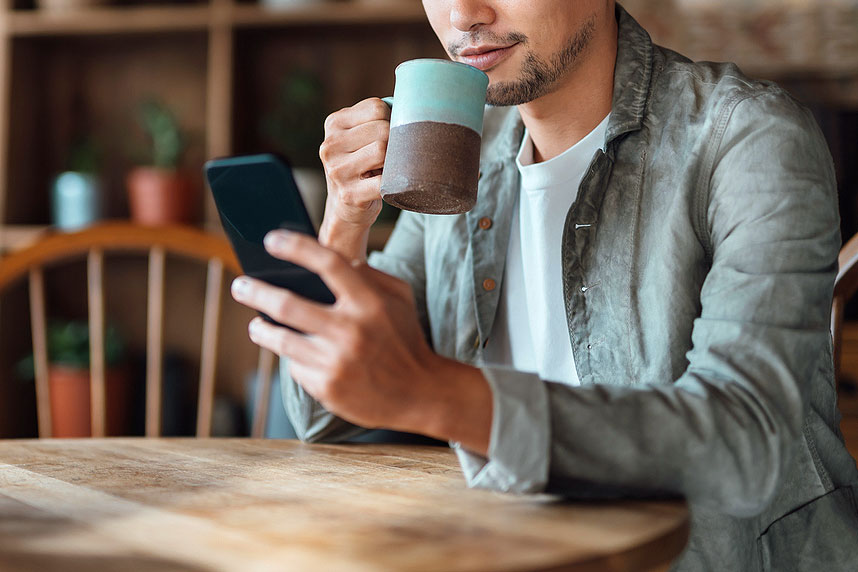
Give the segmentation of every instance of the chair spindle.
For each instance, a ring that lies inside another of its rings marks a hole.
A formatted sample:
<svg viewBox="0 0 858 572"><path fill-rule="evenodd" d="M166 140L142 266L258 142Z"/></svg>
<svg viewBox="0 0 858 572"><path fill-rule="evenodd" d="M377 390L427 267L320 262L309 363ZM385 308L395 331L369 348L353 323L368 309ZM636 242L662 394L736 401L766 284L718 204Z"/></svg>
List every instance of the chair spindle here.
<svg viewBox="0 0 858 572"><path fill-rule="evenodd" d="M105 326L103 280L103 250L93 249L89 251L88 262L88 295L89 317L90 347L91 399L91 419L92 437L104 437L106 433L106 416L105 355L104 332Z"/></svg>
<svg viewBox="0 0 858 572"><path fill-rule="evenodd" d="M209 260L204 307L204 314L202 338L200 377L197 428L197 437L207 437L211 435L211 425L214 393L217 345L217 331L219 326L221 293L224 270L222 261L213 258Z"/></svg>
<svg viewBox="0 0 858 572"><path fill-rule="evenodd" d="M150 249L148 277L147 326L146 376L146 426L145 431L147 437L157 437L161 436L162 418L162 388L163 342L164 288L165 264L165 249L157 246Z"/></svg>
<svg viewBox="0 0 858 572"><path fill-rule="evenodd" d="M38 429L40 438L48 438L52 436L52 420L48 375L48 367L47 334L43 272L41 267L34 267L29 272L29 290L31 329L34 360L35 380L37 407Z"/></svg>

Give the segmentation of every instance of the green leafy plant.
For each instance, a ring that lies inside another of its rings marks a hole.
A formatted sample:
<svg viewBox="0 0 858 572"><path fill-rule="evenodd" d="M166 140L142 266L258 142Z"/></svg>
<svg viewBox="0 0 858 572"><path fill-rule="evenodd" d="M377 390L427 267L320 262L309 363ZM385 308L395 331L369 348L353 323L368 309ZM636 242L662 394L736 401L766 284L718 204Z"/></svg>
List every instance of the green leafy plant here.
<svg viewBox="0 0 858 572"><path fill-rule="evenodd" d="M147 99L140 104L138 118L140 124L152 142L151 155L151 164L156 167L167 169L177 169L185 148L186 142L180 126L175 116L167 106L157 99Z"/></svg>
<svg viewBox="0 0 858 572"><path fill-rule="evenodd" d="M69 148L69 155L67 165L67 170L70 171L88 174L95 174L99 172L101 163L101 150L92 137L81 137L74 141Z"/></svg>
<svg viewBox="0 0 858 572"><path fill-rule="evenodd" d="M88 323L79 321L54 321L48 324L47 337L48 363L81 369L88 369L90 364L89 332ZM105 329L105 361L107 365L116 365L122 360L124 353L124 343L117 329L112 325L108 325ZM17 364L17 373L21 379L33 379L35 375L34 355L30 354Z"/></svg>
<svg viewBox="0 0 858 572"><path fill-rule="evenodd" d="M305 167L321 167L318 151L324 137L324 123L326 116L324 101L324 87L318 76L311 71L298 69L287 73L280 82L274 109L262 119L260 128L264 136L268 138L278 151L284 154L294 166Z"/></svg>

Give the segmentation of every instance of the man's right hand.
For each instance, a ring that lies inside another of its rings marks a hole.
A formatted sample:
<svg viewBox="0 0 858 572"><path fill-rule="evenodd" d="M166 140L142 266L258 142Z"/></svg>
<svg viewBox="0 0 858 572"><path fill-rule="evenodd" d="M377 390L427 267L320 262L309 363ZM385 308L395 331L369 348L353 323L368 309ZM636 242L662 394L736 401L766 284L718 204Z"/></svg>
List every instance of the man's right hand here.
<svg viewBox="0 0 858 572"><path fill-rule="evenodd" d="M369 229L381 210L380 177L385 158L390 128L390 107L380 99L371 98L331 114L325 122L325 138L319 153L325 170L328 192L324 217L319 234L320 242L352 260L365 260Z"/></svg>

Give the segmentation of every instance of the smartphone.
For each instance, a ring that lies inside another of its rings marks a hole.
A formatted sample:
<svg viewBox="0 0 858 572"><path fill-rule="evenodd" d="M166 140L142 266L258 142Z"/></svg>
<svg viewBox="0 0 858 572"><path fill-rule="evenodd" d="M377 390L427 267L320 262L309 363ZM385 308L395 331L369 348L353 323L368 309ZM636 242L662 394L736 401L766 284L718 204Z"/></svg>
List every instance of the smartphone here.
<svg viewBox="0 0 858 572"><path fill-rule="evenodd" d="M334 304L335 298L318 275L300 266L271 256L264 248L263 239L269 231L282 228L316 237L315 231L286 160L278 155L268 153L213 159L204 164L204 173L213 196L224 229L245 274L279 287L288 289L303 297L325 304ZM263 319L282 325L261 312Z"/></svg>

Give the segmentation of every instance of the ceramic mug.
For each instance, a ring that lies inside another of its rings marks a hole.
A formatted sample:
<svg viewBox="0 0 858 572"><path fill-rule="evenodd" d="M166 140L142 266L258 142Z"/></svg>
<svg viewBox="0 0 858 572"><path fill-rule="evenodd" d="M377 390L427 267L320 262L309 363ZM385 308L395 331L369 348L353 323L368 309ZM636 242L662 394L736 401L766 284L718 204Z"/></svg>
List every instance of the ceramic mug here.
<svg viewBox="0 0 858 572"><path fill-rule="evenodd" d="M474 206L477 196L481 139L488 78L485 73L469 65L440 59L418 59L402 63L395 70L396 80L393 98L384 98L392 107L390 133L381 184L381 194L385 201L401 209L432 214L455 214L467 212Z"/></svg>

